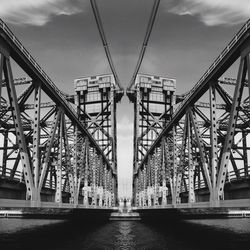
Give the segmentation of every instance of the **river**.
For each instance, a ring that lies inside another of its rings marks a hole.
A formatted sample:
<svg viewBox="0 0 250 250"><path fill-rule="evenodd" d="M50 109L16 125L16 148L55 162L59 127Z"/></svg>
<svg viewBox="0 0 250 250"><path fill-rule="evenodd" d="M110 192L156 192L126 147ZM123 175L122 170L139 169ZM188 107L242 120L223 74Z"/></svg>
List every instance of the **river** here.
<svg viewBox="0 0 250 250"><path fill-rule="evenodd" d="M185 220L180 222L175 222L158 224L146 223L139 221L111 221L106 223L98 224L84 223L84 221L73 222L69 221L59 220L12 219L0 218L0 250L19 249L35 249L33 250L42 249L46 250L53 249L63 250L88 249L119 249L123 250L134 249L168 249L172 250L191 249L203 250L204 249L240 249L250 249L250 219L244 218L240 219L236 218L230 219Z"/></svg>

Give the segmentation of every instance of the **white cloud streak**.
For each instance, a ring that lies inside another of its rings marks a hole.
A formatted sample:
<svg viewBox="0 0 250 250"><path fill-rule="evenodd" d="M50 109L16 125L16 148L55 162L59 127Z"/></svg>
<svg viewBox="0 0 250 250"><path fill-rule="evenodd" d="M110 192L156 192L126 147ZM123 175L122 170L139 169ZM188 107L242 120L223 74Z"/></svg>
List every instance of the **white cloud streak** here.
<svg viewBox="0 0 250 250"><path fill-rule="evenodd" d="M196 16L204 23L208 26L224 25L228 26L242 23L246 21L250 18L250 1L248 0L189 0L179 0L171 2L172 7L170 7L169 0L167 6L168 12L174 13L180 15L187 15Z"/></svg>
<svg viewBox="0 0 250 250"><path fill-rule="evenodd" d="M49 22L53 16L64 15L70 15L78 13L82 11L83 7L79 0L0 0L0 18L9 23L16 25L27 25L42 26ZM85 2L85 0L81 1L81 2Z"/></svg>

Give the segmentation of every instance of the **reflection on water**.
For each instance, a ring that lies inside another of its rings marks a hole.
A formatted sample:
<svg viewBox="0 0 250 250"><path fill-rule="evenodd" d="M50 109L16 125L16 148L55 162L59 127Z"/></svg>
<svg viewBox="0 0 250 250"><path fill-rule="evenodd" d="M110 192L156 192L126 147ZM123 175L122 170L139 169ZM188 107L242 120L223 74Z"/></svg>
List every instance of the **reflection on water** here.
<svg viewBox="0 0 250 250"><path fill-rule="evenodd" d="M21 219L13 219L4 218L0 219L0 234L3 233L12 233L17 232L21 230L23 230L35 228L47 225L63 223L65 221L61 220L39 220L25 219L27 220Z"/></svg>
<svg viewBox="0 0 250 250"><path fill-rule="evenodd" d="M170 223L166 222L161 224L144 223L140 221L112 221L105 224L98 224L84 223L84 221L74 222L59 220L44 220L22 219L0 219L0 249L58 249L63 250L70 249L120 249L124 250L135 249L171 249L175 250L186 249L250 249L250 219L228 219L206 220L187 220L180 222Z"/></svg>
<svg viewBox="0 0 250 250"><path fill-rule="evenodd" d="M115 241L115 248L116 246L119 250L119 247L121 247L125 249L130 249L135 247L135 236L133 230L133 225L131 222L127 221L121 221L118 225L118 230L116 235L115 236L116 240Z"/></svg>
<svg viewBox="0 0 250 250"><path fill-rule="evenodd" d="M224 230L231 231L237 233L250 233L250 219L246 219L242 218L243 219L222 219L210 220L206 219L200 220L188 220L188 222L197 224L204 225L212 227L216 227L217 230Z"/></svg>

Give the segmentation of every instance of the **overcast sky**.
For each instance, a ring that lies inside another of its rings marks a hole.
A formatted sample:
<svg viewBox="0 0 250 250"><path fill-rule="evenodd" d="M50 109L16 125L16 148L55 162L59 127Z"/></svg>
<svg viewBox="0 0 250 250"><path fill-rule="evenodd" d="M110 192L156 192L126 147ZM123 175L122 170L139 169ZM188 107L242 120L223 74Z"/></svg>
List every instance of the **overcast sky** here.
<svg viewBox="0 0 250 250"><path fill-rule="evenodd" d="M140 72L157 75L174 77L177 81L177 93L181 94L187 91L194 85L239 29L250 16L250 0L162 0L147 50ZM0 17L7 22L12 30L59 88L66 92L73 93L73 79L82 76L96 75L110 72L90 5L89 0L0 0ZM113 60L122 84L126 88L129 83L137 61L154 0L97 0L100 13ZM132 166L133 105L129 103L125 95L118 107L118 168L120 188L120 195L130 195L131 190Z"/></svg>

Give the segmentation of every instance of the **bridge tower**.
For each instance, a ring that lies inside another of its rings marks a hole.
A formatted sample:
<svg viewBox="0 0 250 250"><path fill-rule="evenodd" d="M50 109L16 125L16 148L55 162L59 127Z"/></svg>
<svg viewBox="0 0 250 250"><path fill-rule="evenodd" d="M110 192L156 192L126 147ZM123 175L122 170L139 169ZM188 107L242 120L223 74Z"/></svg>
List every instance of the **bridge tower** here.
<svg viewBox="0 0 250 250"><path fill-rule="evenodd" d="M134 105L134 145L133 168L133 199L134 205L138 205L142 206L149 205L153 202L156 206L159 202L166 203L167 190L166 185L166 180L164 176L165 167L161 160L163 153L161 146L157 150L158 157L151 158L152 164L145 167L142 171L138 172L138 167L143 159L147 151L152 145L155 140L166 125L171 119L175 102L175 98L176 80L172 78L164 77L142 74L138 74L134 84L127 90L127 94L130 100Z"/></svg>
<svg viewBox="0 0 250 250"><path fill-rule="evenodd" d="M75 92L74 101L77 107L78 118L81 120L100 147L111 165L114 175L111 181L115 196L116 197L112 197L113 202L116 203L117 197L117 142L116 119L116 109L117 103L122 99L123 92L116 83L112 74L105 74L107 75L102 75L87 77L82 77L74 80ZM92 188L93 190L95 184L91 182ZM90 183L84 183L87 187Z"/></svg>

